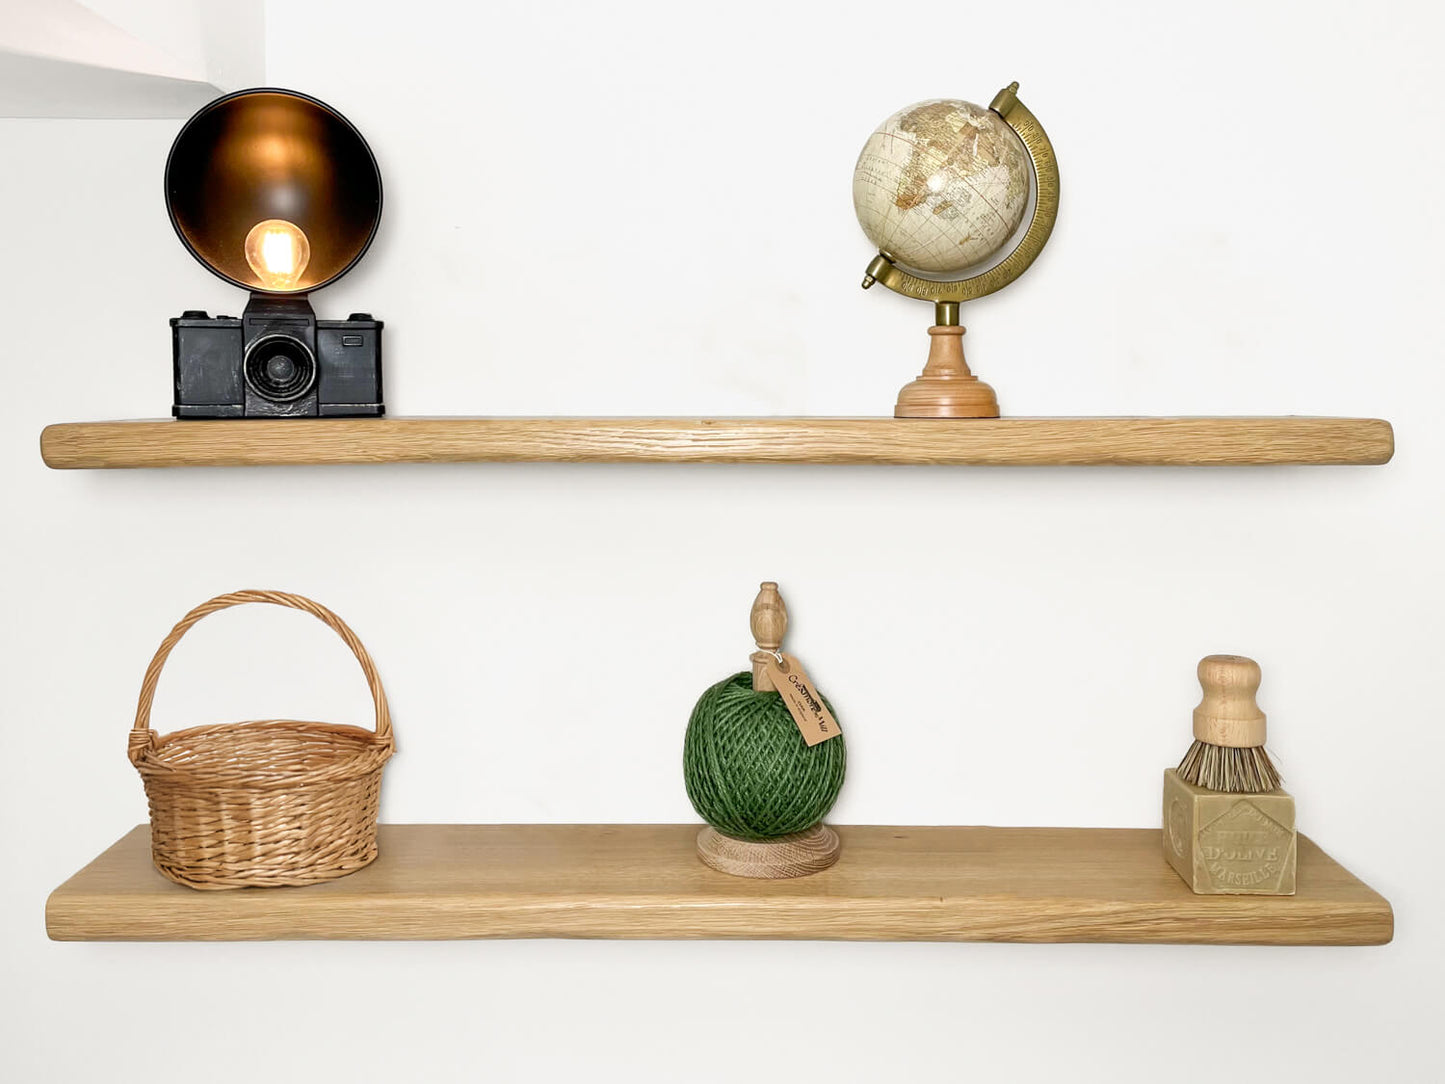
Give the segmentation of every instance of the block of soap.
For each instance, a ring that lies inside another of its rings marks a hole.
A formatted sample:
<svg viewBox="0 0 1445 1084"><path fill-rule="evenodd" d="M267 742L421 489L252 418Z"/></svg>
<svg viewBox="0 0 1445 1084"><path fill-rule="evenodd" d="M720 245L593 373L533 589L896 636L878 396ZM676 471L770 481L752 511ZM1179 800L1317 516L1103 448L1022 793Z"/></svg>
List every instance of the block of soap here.
<svg viewBox="0 0 1445 1084"><path fill-rule="evenodd" d="M1163 802L1163 848L1166 859L1196 894L1294 894L1296 878L1296 838L1294 798L1281 788L1258 794L1235 794L1212 791L1184 782L1173 768L1164 773Z"/></svg>

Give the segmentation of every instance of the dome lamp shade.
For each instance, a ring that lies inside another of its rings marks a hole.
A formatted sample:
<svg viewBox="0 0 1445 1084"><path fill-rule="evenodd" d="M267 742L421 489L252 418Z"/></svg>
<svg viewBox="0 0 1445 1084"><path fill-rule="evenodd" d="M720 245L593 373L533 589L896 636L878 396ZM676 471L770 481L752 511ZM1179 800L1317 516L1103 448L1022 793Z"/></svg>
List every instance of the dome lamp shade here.
<svg viewBox="0 0 1445 1084"><path fill-rule="evenodd" d="M264 88L239 91L207 104L186 122L171 148L164 175L168 215L180 239L195 258L221 278L258 294L302 294L328 285L346 273L366 253L378 227L382 205L381 177L373 154L358 130L341 114L317 99L289 90Z"/></svg>

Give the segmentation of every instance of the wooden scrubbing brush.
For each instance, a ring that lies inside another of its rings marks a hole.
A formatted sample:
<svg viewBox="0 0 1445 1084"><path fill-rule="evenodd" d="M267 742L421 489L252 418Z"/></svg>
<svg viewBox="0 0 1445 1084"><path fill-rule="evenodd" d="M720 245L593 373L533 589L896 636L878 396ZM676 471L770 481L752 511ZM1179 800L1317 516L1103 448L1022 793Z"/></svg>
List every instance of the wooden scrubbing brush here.
<svg viewBox="0 0 1445 1084"><path fill-rule="evenodd" d="M1188 783L1216 792L1256 794L1276 790L1282 779L1266 751L1266 715L1257 707L1255 696L1261 681L1260 665L1246 657L1230 655L1209 655L1200 661L1197 672L1204 696L1193 712L1194 742L1178 766L1177 775Z"/></svg>

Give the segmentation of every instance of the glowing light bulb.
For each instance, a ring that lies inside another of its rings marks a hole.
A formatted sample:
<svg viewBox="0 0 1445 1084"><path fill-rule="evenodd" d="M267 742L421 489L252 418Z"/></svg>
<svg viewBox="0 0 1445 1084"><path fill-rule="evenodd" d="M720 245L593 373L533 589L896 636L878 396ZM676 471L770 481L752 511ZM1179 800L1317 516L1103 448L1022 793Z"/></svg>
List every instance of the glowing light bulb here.
<svg viewBox="0 0 1445 1084"><path fill-rule="evenodd" d="M305 233L296 225L286 220L271 219L259 222L248 232L244 245L245 258L265 289L271 291L288 291L294 289L309 261L310 245Z"/></svg>

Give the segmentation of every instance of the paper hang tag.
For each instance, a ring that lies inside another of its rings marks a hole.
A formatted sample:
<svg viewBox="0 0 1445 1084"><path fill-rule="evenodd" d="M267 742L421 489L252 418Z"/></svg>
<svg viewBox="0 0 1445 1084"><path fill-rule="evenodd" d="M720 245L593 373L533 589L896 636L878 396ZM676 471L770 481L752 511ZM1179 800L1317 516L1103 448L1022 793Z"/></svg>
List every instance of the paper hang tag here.
<svg viewBox="0 0 1445 1084"><path fill-rule="evenodd" d="M774 686L780 694L807 745L811 747L838 735L840 731L837 722L796 658L788 654L782 654L782 662L772 655L766 661L765 668Z"/></svg>

